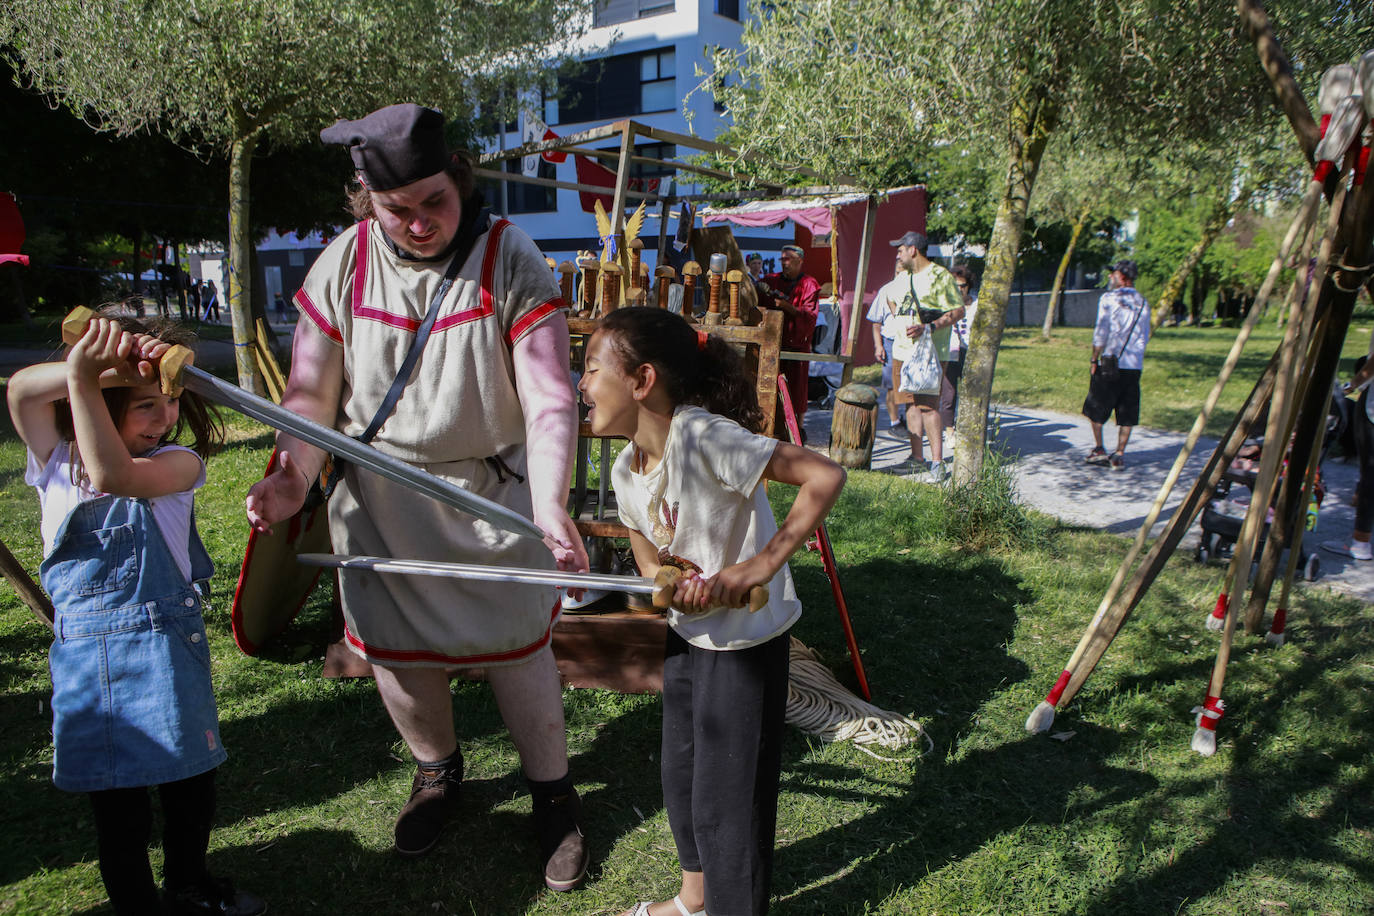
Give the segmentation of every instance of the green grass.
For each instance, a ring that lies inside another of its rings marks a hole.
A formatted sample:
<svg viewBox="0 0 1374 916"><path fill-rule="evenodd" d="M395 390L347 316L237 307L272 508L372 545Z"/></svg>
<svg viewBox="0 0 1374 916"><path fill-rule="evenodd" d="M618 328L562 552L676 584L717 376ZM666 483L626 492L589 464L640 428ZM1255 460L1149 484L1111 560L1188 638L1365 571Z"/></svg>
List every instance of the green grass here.
<svg viewBox="0 0 1374 916"><path fill-rule="evenodd" d="M1320 589L1305 589L1294 605L1287 644L1277 651L1240 634L1232 657L1218 754L1207 760L1190 752L1191 707L1201 702L1218 640L1202 626L1222 573L1180 557L1169 565L1084 690L1054 724L1069 740L1027 736L1023 720L1055 680L1126 548L1120 538L1035 520L1032 535L984 552L963 548L935 489L879 474L855 471L829 522L845 592L876 703L920 718L936 744L932 753L884 761L789 730L784 751L773 912L780 914L1225 913L1368 913L1374 896L1374 755L1374 629L1367 607ZM392 819L407 795L412 769L370 682L330 682L319 675L329 622L324 593L263 658L243 658L231 643L227 608L246 536L242 494L264 467L270 439L260 426L234 422L234 444L213 461L198 507L199 526L218 565L209 628L226 747L210 865L266 897L278 914L614 914L641 898L672 895L678 867L662 807L658 771L659 699L593 690L565 691L572 764L584 791L594 863L586 889L559 896L541 890L518 762L486 686L464 681L452 686L468 770L461 821L428 858L403 862L389 849ZM105 914L87 803L52 787L45 630L5 587L0 602L0 914ZM36 498L22 482L23 453L11 432L0 433L0 537L32 572L39 562ZM822 654L843 682L854 685L830 593L816 554L803 551L793 565L806 611L795 634Z"/></svg>
<svg viewBox="0 0 1374 916"><path fill-rule="evenodd" d="M1141 426L1185 432L1189 430L1216 380L1237 332L1235 328L1215 327L1160 328L1148 345L1142 378ZM1087 390L1092 328L1055 328L1050 343L1041 341L1039 328L1008 328L998 354L993 393L993 402L1079 414ZM1261 319L1246 347L1234 373L1208 423L1207 434L1222 435L1283 338L1282 331L1275 328L1272 319ZM1371 324L1368 319L1352 324L1343 349L1341 371L1343 379L1352 374L1352 361L1367 352Z"/></svg>

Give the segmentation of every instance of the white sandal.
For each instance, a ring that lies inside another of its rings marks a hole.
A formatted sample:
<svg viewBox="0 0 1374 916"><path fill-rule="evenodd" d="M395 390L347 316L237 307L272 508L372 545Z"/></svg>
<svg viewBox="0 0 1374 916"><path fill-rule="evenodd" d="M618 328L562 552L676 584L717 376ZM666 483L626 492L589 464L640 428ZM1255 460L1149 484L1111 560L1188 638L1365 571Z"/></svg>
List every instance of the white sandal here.
<svg viewBox="0 0 1374 916"><path fill-rule="evenodd" d="M680 899L680 896L675 895L672 901L681 916L706 916L706 912L704 909L694 912L689 911ZM638 903L633 911L632 916L649 916L649 908L653 903L653 901L642 901Z"/></svg>

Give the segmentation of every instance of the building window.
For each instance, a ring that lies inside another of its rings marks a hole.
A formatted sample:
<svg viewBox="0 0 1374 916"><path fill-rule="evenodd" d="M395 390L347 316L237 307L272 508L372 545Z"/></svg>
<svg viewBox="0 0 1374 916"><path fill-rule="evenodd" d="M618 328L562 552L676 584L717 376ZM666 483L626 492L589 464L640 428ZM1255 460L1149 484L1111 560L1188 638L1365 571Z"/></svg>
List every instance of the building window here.
<svg viewBox="0 0 1374 916"><path fill-rule="evenodd" d="M740 5L739 0L716 0L715 5L715 12L719 15L736 21L740 21Z"/></svg>
<svg viewBox="0 0 1374 916"><path fill-rule="evenodd" d="M679 102L675 78L675 52L671 46L660 50L609 57L586 62L579 70L562 81L558 111L561 124L600 120L645 113L675 110Z"/></svg>
<svg viewBox="0 0 1374 916"><path fill-rule="evenodd" d="M288 253L288 266L297 267L304 267L304 252L300 250L290 250Z"/></svg>
<svg viewBox="0 0 1374 916"><path fill-rule="evenodd" d="M507 210L508 214L519 214L556 211L557 207L556 189L517 181L506 182ZM487 180L481 183L486 204L495 212L500 213L501 204L499 183ZM556 167L540 157L536 177L548 179L556 179ZM522 167L520 158L505 161L504 171L519 175Z"/></svg>
<svg viewBox="0 0 1374 916"><path fill-rule="evenodd" d="M641 101L640 112L670 111L676 108L678 101L675 85L675 51L671 48L642 55L640 59L640 91Z"/></svg>
<svg viewBox="0 0 1374 916"><path fill-rule="evenodd" d="M675 0L602 0L595 5L593 23L594 27L603 27L674 12L675 8Z"/></svg>

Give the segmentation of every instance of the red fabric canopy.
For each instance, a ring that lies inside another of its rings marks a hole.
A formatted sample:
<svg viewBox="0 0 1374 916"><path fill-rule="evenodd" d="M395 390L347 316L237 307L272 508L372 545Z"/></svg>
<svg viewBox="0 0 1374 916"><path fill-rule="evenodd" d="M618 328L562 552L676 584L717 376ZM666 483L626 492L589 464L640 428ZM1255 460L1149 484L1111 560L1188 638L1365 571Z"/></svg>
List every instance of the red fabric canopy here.
<svg viewBox="0 0 1374 916"><path fill-rule="evenodd" d="M25 230L23 221L13 195L8 192L0 192L0 264L12 261L26 266L29 262L29 257L18 253L25 239Z"/></svg>
<svg viewBox="0 0 1374 916"><path fill-rule="evenodd" d="M704 223L727 222L746 227L768 226L791 220L813 234L824 234L837 228L839 278L835 278L835 286L840 294L843 339L848 341L854 298L853 284L857 279L860 249L867 212L867 197L862 194L847 193L823 197L755 202L731 208L707 208L702 211ZM857 317L861 321L866 307L880 288L892 279L895 250L889 243L909 230L926 231L927 191L920 185L890 190L880 195L865 287ZM854 365L865 365L874 359L871 334L861 333L857 336Z"/></svg>

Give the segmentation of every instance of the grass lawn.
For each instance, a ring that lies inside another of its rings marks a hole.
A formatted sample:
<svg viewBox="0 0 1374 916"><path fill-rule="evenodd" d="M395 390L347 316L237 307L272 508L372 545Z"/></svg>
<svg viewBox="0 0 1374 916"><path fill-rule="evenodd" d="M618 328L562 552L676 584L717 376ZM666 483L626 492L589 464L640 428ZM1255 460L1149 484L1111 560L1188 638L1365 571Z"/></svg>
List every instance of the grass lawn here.
<svg viewBox="0 0 1374 916"><path fill-rule="evenodd" d="M1293 610L1287 645L1275 651L1250 636L1236 639L1217 756L1205 760L1187 749L1218 639L1202 625L1223 572L1179 558L1168 567L1074 705L1059 714L1056 738L1026 735L1023 720L1054 682L1127 545L1123 539L1035 520L1027 539L981 553L949 538L951 512L932 488L877 474L854 472L829 526L876 703L923 720L936 748L881 761L845 745L825 745L789 728L784 753L773 912L780 914L1175 913L1368 913L1374 897L1374 756L1374 629L1367 608L1319 589L1304 589ZM246 537L242 496L265 464L270 436L249 421L234 421L232 446L213 461L198 506L199 525L218 567L208 620L224 738L231 755L219 774L219 816L211 847L211 867L266 897L277 914L613 914L640 898L671 896L678 867L662 807L658 771L659 699L586 689L565 692L572 765L583 788L594 861L586 888L563 896L542 891L519 764L485 685L459 681L453 687L468 768L461 823L422 861L401 861L390 849L392 820L408 793L412 769L371 683L328 681L319 676L329 621L322 593L266 657L247 659L231 643L227 609ZM5 587L0 609L0 914L105 913L87 802L52 787L47 632ZM0 537L32 572L40 560L36 498L22 480L23 450L7 428L0 436ZM793 565L806 613L795 631L851 687L854 679L817 555L803 552Z"/></svg>
<svg viewBox="0 0 1374 916"><path fill-rule="evenodd" d="M1148 345L1142 378L1141 426L1188 432L1217 377L1238 330L1224 327L1160 328ZM1078 414L1087 391L1092 328L1055 328L1050 343L1042 342L1039 328L1008 328L998 355L993 395L995 402ZM1207 433L1221 436L1284 336L1270 318L1262 319L1252 335L1234 373L1208 423ZM1352 373L1351 361L1367 352L1372 318L1364 314L1353 321L1343 349L1342 379Z"/></svg>

